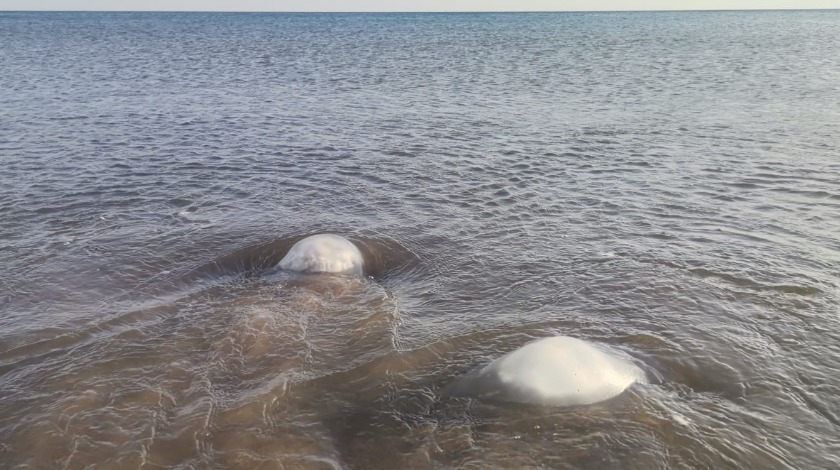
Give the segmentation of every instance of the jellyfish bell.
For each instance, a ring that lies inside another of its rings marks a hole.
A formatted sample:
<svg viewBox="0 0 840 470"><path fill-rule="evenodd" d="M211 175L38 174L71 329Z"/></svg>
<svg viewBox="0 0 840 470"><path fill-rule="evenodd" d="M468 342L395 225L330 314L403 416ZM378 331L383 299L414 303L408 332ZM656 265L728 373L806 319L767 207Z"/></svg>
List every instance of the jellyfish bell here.
<svg viewBox="0 0 840 470"><path fill-rule="evenodd" d="M644 372L634 364L606 353L584 341L566 336L558 336L535 340L479 369L457 379L451 390L451 395L466 396L497 401L553 406L587 405L607 400L620 394L632 384L645 381Z"/></svg>
<svg viewBox="0 0 840 470"><path fill-rule="evenodd" d="M364 260L361 252L355 244L343 237L331 234L320 234L305 238L295 243L289 251L278 264L280 269L309 273L328 273L358 275L363 275Z"/></svg>

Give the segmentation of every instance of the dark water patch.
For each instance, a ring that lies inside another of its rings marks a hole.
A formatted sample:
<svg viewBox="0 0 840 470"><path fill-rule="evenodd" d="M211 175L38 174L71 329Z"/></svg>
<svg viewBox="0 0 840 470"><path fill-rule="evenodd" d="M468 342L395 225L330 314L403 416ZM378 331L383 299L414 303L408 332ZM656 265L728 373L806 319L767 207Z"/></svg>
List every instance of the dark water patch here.
<svg viewBox="0 0 840 470"><path fill-rule="evenodd" d="M833 11L604 14L374 15L0 13L6 89L2 89L0 268L0 459L7 467L159 467L515 468L836 468L837 328L840 176L835 154L837 61L828 59L839 30ZM570 410L442 398L442 390L457 377L537 337L566 334L609 346L644 369L650 380L611 402ZM360 246L369 270L365 279L274 272L278 260L304 235L336 231Z"/></svg>
<svg viewBox="0 0 840 470"><path fill-rule="evenodd" d="M831 193L824 191L814 191L800 190L789 188L772 188L771 190L776 192L787 193L799 196L804 196L808 198L819 199L825 199L825 198L837 200L840 199L840 195Z"/></svg>
<svg viewBox="0 0 840 470"><path fill-rule="evenodd" d="M190 279L204 279L231 276L242 276L249 277L258 276L275 268L293 245L310 235L298 235L275 240L267 243L240 248L211 262L191 270L183 281ZM348 238L361 250L365 263L365 274L377 279L382 278L411 269L420 261L418 256L394 240L350 236Z"/></svg>

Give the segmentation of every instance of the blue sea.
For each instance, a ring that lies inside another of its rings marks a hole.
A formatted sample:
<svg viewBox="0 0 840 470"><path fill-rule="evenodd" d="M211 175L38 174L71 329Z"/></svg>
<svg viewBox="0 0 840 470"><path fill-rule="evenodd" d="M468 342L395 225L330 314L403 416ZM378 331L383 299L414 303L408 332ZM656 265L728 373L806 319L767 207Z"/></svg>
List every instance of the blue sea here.
<svg viewBox="0 0 840 470"><path fill-rule="evenodd" d="M0 13L0 462L4 468L353 468L814 469L840 468L840 11L442 14ZM616 397L594 405L561 408L446 395L454 380L535 339L557 335L579 338L638 366L647 378ZM361 248L366 264L364 279L315 279L279 271L275 266L297 240L316 233L340 234Z"/></svg>

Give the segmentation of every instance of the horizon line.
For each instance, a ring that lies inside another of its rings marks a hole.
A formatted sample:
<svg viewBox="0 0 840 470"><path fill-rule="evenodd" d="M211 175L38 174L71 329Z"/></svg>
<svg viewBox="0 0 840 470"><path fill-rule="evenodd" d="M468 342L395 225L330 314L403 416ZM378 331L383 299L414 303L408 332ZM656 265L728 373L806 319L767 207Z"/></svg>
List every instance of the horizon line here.
<svg viewBox="0 0 840 470"><path fill-rule="evenodd" d="M332 11L316 10L87 10L83 9L73 10L52 10L44 9L22 10L4 10L0 8L0 12L5 13L258 13L313 14L464 14L468 13L477 14L522 13L526 14L541 13L656 13L683 12L687 13L696 12L762 12L795 11L838 11L840 8L805 8L797 7L790 8L746 9L742 8L724 9L656 9L608 10L474 10L385 10Z"/></svg>

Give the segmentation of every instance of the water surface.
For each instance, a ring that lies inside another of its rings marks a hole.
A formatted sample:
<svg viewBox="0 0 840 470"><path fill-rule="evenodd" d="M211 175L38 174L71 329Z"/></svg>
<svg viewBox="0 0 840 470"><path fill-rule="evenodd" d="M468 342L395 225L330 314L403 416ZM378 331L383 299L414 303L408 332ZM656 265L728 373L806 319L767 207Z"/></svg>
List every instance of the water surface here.
<svg viewBox="0 0 840 470"><path fill-rule="evenodd" d="M698 13L353 15L0 13L0 420L0 460L9 468L662 468L837 468L840 464L840 320L840 162L837 151L840 132L840 13L819 11ZM447 398L443 392L453 379L534 339L557 334L574 336L607 347L643 368L650 381L602 404L575 408L550 408ZM369 278L299 277L272 269L296 239L318 232L339 233L359 243L368 259Z"/></svg>

